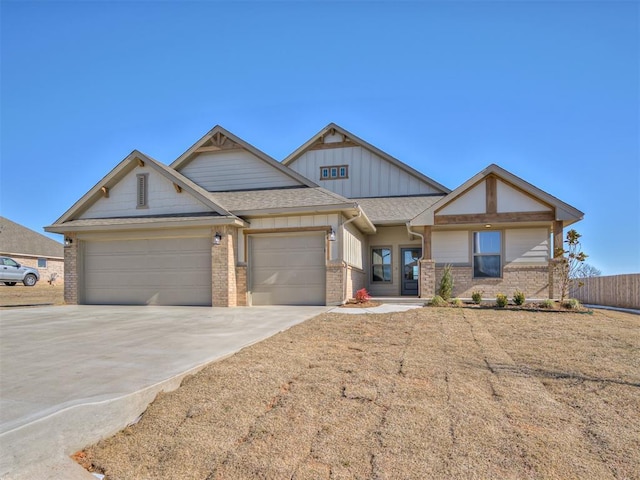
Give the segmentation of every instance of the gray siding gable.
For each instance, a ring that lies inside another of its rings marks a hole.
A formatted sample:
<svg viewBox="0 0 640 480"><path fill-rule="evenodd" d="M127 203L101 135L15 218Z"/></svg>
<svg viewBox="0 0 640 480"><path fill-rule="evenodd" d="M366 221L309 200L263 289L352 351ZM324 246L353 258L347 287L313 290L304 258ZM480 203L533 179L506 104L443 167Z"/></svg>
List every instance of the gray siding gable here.
<svg viewBox="0 0 640 480"><path fill-rule="evenodd" d="M292 187L297 187L301 186L300 182L268 164L246 150L236 149L234 150L199 154L180 170L182 174L209 192Z"/></svg>

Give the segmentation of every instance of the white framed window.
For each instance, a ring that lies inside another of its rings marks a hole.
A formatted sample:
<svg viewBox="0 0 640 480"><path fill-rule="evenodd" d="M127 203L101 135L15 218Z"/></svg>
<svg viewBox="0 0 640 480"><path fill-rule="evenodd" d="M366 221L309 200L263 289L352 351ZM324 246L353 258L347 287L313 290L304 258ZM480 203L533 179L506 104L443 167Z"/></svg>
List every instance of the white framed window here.
<svg viewBox="0 0 640 480"><path fill-rule="evenodd" d="M139 174L136 176L137 186L137 208L148 208L148 174Z"/></svg>
<svg viewBox="0 0 640 480"><path fill-rule="evenodd" d="M372 282L392 282L392 251L390 247L376 247L372 249L371 262Z"/></svg>
<svg viewBox="0 0 640 480"><path fill-rule="evenodd" d="M320 180L348 179L348 165L339 165L335 166L324 166L320 167Z"/></svg>
<svg viewBox="0 0 640 480"><path fill-rule="evenodd" d="M479 231L473 232L473 278L500 278L502 274L502 236L500 231L492 230L490 231Z"/></svg>
<svg viewBox="0 0 640 480"><path fill-rule="evenodd" d="M45 258L38 258L37 263L37 267L40 268L46 268L47 266L47 259Z"/></svg>

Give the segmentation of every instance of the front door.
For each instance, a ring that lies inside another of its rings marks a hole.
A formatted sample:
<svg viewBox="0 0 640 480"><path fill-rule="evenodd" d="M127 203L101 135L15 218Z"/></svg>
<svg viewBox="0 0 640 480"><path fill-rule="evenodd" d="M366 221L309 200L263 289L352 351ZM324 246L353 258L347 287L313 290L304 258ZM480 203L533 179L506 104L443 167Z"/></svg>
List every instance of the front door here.
<svg viewBox="0 0 640 480"><path fill-rule="evenodd" d="M419 266L418 261L422 254L422 248L401 248L402 268L402 273L403 271L401 290L401 295L411 295L418 296Z"/></svg>

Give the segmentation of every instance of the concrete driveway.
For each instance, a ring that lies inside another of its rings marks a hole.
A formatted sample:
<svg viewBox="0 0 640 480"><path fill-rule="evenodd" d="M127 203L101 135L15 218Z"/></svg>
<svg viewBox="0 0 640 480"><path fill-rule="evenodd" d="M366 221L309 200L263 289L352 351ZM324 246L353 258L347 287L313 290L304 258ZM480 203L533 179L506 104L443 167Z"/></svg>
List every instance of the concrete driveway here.
<svg viewBox="0 0 640 480"><path fill-rule="evenodd" d="M246 308L88 306L53 307L0 310L0 478L12 479L33 478L94 478L68 459L69 454L116 432L137 418L159 391L175 389L185 375L197 371L209 362L219 359L330 309L330 307L252 307Z"/></svg>

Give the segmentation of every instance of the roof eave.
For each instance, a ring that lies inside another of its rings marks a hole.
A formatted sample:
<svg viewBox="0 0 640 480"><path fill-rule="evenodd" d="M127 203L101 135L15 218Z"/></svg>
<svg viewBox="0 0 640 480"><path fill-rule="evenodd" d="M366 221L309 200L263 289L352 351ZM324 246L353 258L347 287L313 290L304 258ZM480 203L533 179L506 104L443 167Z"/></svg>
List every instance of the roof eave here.
<svg viewBox="0 0 640 480"><path fill-rule="evenodd" d="M220 217L211 217L204 219L197 219L185 220L178 217L171 219L160 219L155 222L123 223L119 224L85 225L56 224L45 227L45 231L52 233L57 233L61 234L77 232L100 231L123 231L153 229L171 229L227 225L238 226L236 227L244 228L248 226L247 222L237 217L222 216Z"/></svg>

